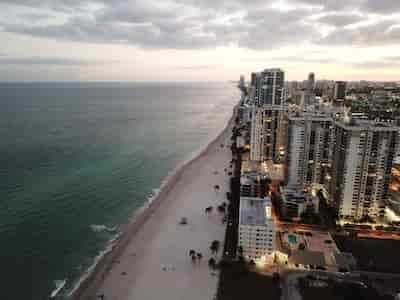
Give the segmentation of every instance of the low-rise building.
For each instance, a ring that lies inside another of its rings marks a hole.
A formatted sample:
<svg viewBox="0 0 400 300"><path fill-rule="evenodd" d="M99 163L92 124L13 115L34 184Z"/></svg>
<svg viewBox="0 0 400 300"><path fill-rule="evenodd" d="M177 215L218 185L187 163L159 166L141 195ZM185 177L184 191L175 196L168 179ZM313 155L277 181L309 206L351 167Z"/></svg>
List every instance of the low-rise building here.
<svg viewBox="0 0 400 300"><path fill-rule="evenodd" d="M286 217L294 219L299 219L303 213L307 212L311 212L317 214L319 211L319 198L309 193L305 193L305 192L286 189L281 194L283 206L283 213Z"/></svg>
<svg viewBox="0 0 400 300"><path fill-rule="evenodd" d="M269 198L241 197L240 202L239 229L239 247L241 248L243 257L247 260L252 260L256 262L265 262L272 261L275 249L275 223L271 215L271 203Z"/></svg>

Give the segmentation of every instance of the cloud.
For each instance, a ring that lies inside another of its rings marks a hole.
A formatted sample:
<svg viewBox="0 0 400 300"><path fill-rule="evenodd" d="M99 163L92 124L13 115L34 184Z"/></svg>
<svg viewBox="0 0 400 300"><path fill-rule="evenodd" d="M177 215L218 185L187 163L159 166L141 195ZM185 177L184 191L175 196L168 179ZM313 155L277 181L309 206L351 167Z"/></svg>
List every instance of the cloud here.
<svg viewBox="0 0 400 300"><path fill-rule="evenodd" d="M364 6L368 11L376 13L381 13L386 14L386 13L390 14L397 13L395 12L400 13L400 1L396 0L366 0Z"/></svg>
<svg viewBox="0 0 400 300"><path fill-rule="evenodd" d="M316 21L322 23L330 25L337 27L344 27L348 25L354 24L364 20L364 19L365 18L358 14L340 13L334 13L330 14L327 14L320 17L316 19Z"/></svg>
<svg viewBox="0 0 400 300"><path fill-rule="evenodd" d="M374 60L353 63L353 67L357 68L366 69L390 69L394 67L398 68L399 66L400 68L400 56L385 56L378 59Z"/></svg>
<svg viewBox="0 0 400 300"><path fill-rule="evenodd" d="M373 44L387 44L399 42L398 28L391 28L393 22L382 22L378 25L354 29L342 28L348 25L369 19L369 12L389 13L399 6L400 1L350 0L286 0L288 7L280 7L276 0L256 0L252 1L238 0L202 0L165 0L161 1L153 0L63 0L4 0L1 5L13 8L17 15L16 19L0 15L0 27L3 31L58 40L78 41L90 43L127 44L133 45L146 49L200 49L234 45L244 48L267 50L283 46L307 43L330 45L344 45L355 44L370 45L369 40L374 37ZM321 32L321 24L339 27L324 37ZM57 16L50 23L42 19L50 19L51 15ZM378 30L384 33L384 37L379 37ZM30 14L27 8L33 10ZM58 15L62 11L62 16Z"/></svg>
<svg viewBox="0 0 400 300"><path fill-rule="evenodd" d="M195 66L179 66L173 67L173 69L182 70L206 70L215 69L219 66L213 65L201 65L197 66L193 65Z"/></svg>
<svg viewBox="0 0 400 300"><path fill-rule="evenodd" d="M2 56L0 53L0 65L46 65L51 66L49 65L58 66L85 66L112 63L111 61L107 62L106 61L88 60L69 58L45 57L14 57Z"/></svg>
<svg viewBox="0 0 400 300"><path fill-rule="evenodd" d="M335 30L320 40L319 39L319 44L328 45L340 45L363 46L367 47L372 46L391 45L400 43L400 27L396 27L400 25L393 21L382 21L376 23L355 28L340 28Z"/></svg>

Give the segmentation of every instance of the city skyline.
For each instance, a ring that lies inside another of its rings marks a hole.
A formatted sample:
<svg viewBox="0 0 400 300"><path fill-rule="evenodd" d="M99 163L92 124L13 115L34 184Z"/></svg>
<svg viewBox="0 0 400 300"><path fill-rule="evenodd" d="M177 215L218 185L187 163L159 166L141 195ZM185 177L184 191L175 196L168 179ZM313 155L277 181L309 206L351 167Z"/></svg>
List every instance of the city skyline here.
<svg viewBox="0 0 400 300"><path fill-rule="evenodd" d="M279 66L290 71L287 80L299 80L306 79L310 71L315 72L317 79L350 80L399 80L396 71L399 67L400 33L400 2L393 0L377 1L369 0L336 1L324 0L271 0L248 3L240 0L222 1L191 1L171 0L160 3L156 1L109 1L97 0L75 1L48 1L21 0L17 1L3 1L0 5L0 81L64 80L181 81L218 81L235 79L237 74L247 74L266 65Z"/></svg>

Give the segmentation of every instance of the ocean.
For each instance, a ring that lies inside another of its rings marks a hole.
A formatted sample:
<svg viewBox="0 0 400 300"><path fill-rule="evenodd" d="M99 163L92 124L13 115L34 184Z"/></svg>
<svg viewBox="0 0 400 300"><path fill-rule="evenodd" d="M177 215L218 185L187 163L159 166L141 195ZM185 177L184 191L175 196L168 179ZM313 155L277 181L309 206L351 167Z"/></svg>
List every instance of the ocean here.
<svg viewBox="0 0 400 300"><path fill-rule="evenodd" d="M0 278L1 282L0 299L15 300L47 300L56 287L56 280L66 280L66 286L60 291L61 299L74 289L82 276L106 250L110 242L118 233L118 228L155 193L165 178L207 144L220 133L232 114L232 109L239 99L239 92L233 83L0 83Z"/></svg>

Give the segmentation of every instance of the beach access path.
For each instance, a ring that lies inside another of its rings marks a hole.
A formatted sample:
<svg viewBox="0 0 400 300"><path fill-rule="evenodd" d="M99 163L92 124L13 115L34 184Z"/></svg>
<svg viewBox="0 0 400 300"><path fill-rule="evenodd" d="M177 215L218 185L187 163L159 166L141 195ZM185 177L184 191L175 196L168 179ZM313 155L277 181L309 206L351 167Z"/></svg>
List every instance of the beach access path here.
<svg viewBox="0 0 400 300"><path fill-rule="evenodd" d="M184 168L179 176L171 182L167 192L159 194L158 206L132 236L121 252L95 289L91 288L81 294L79 299L97 299L97 295L104 295L104 300L178 300L182 299L199 300L213 299L216 293L219 275L217 271L212 271L208 265L209 258L213 257L209 248L212 240L219 240L221 245L217 260L221 257L223 248L225 229L226 224L222 224L222 216L217 210L217 206L227 201L226 194L229 190L229 176L224 170L230 171L229 167L231 159L230 142L232 122L223 132L203 153ZM190 248L202 253L203 257L200 261L193 263L189 255ZM206 215L204 209L209 206L213 206L212 214ZM178 224L183 216L187 218L187 225ZM219 185L219 190L214 189L215 185Z"/></svg>

